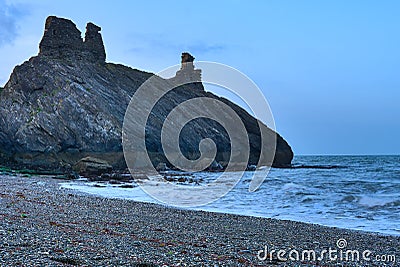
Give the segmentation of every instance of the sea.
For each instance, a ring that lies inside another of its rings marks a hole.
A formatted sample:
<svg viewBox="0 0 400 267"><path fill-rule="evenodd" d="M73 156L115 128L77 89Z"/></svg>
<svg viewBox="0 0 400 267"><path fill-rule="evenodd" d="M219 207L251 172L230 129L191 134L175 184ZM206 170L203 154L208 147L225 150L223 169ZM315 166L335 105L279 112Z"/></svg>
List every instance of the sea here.
<svg viewBox="0 0 400 267"><path fill-rule="evenodd" d="M271 168L266 178L260 187L254 192L249 192L249 185L252 177L252 172L246 172L237 184L229 193L215 201L204 206L192 207L191 209L279 219L284 220L290 220L341 228L374 232L383 234L400 236L400 156L295 156L293 162L294 168L283 169L279 168ZM138 185L131 188L123 188L119 185L107 183L91 182L81 178L81 180L62 183L61 187L68 188L108 198L120 198L143 202L160 203L148 195ZM202 183L215 179L220 173L199 172L190 175Z"/></svg>

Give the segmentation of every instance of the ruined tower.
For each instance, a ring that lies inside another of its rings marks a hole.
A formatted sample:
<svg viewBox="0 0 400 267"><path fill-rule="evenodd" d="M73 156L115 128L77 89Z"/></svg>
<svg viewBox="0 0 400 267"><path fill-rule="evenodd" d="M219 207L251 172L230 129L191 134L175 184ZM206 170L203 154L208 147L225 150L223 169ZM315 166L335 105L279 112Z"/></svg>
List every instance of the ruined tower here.
<svg viewBox="0 0 400 267"><path fill-rule="evenodd" d="M81 32L77 29L76 25L70 20L53 16L50 16L46 19L44 35L39 45L39 56L45 56L57 59L65 59L84 60L88 62L99 63L104 63L106 58L105 50L101 34L99 33L101 28L93 23L89 22L86 27L85 39L83 40L81 36Z"/></svg>
<svg viewBox="0 0 400 267"><path fill-rule="evenodd" d="M181 56L181 66L180 70L176 72L176 74L175 78L182 82L186 83L191 82L201 82L201 70L199 69L195 69L193 63L195 58L189 53L187 52L183 52Z"/></svg>

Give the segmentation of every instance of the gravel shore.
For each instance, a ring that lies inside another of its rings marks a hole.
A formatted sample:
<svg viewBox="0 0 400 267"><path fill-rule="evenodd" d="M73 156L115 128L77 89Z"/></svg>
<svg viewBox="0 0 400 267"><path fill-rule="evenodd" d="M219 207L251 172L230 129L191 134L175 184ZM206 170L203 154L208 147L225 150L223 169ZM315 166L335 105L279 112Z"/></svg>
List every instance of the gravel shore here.
<svg viewBox="0 0 400 267"><path fill-rule="evenodd" d="M400 266L400 237L340 229L296 222L207 212L175 209L159 205L116 199L108 199L89 195L66 189L60 189L59 180L46 177L0 176L0 266ZM305 250L315 251L317 259L309 258L302 259L302 255ZM293 250L299 252L299 261L296 260L296 254ZM267 246L268 253L260 252ZM278 250L286 251L280 257ZM359 254L359 260L355 257L356 249ZM354 251L354 259L348 251Z"/></svg>

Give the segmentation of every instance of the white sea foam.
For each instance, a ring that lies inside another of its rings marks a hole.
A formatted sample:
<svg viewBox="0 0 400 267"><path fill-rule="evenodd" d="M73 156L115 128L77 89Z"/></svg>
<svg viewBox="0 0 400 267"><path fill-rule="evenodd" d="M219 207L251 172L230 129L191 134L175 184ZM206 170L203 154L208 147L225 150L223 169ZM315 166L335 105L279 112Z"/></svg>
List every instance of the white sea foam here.
<svg viewBox="0 0 400 267"><path fill-rule="evenodd" d="M194 209L272 218L293 220L351 229L379 232L387 234L400 235L399 225L400 217L399 209L400 203L400 178L392 173L398 171L400 156L371 156L367 157L357 156L353 157L347 156L331 156L321 157L303 156L294 159L306 165L336 165L341 166L345 168L325 169L272 169L266 180L256 192L249 192L248 188L253 173L246 172L244 176L232 191L220 199L205 206L195 207ZM140 187L128 188L121 188L116 185L104 184L106 187L95 187L95 182L79 181L63 183L62 187L111 198L121 198L144 202L160 203L140 189ZM192 175L194 179L202 179L203 183L214 180L220 174L200 172ZM192 196L188 196L188 202ZM377 172L378 166L381 171Z"/></svg>

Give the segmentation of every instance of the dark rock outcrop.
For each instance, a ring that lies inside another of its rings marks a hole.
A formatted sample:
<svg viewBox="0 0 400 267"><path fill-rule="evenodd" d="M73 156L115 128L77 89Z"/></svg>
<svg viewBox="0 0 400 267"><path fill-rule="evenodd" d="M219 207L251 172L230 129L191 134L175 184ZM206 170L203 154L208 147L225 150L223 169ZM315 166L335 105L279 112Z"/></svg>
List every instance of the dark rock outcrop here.
<svg viewBox="0 0 400 267"><path fill-rule="evenodd" d="M74 171L86 177L97 176L111 173L112 169L112 167L107 161L99 159L92 157L85 157L77 162L73 167L73 171Z"/></svg>
<svg viewBox="0 0 400 267"><path fill-rule="evenodd" d="M99 27L91 23L87 23L85 39L81 39L81 33L72 21L52 16L47 18L39 54L20 65L15 67L8 82L0 92L0 165L16 166L43 169L69 169L83 157L91 156L108 161L116 169L126 168L121 143L122 126L126 109L132 96L140 85L154 74L130 68L122 65L105 62L106 55ZM249 134L251 150L249 164L256 164L260 153L260 133L258 122L243 109L226 99L218 97L205 91L200 81L201 71L194 68L194 58L188 53L182 53L182 67L174 79L190 79L195 82L180 87L170 92L154 108L146 129L147 135L146 144L155 167L161 162L168 162L163 153L160 141L160 133L163 120L176 105L188 99L205 96L221 100L233 108L243 121ZM227 160L226 155L229 150L229 139L219 124L205 119L199 119L190 122L182 131L181 148L189 157L197 154L199 141L206 137L213 139L219 148L216 160L222 164ZM274 162L275 166L290 166L293 155L291 148L283 138L277 134L277 148Z"/></svg>

